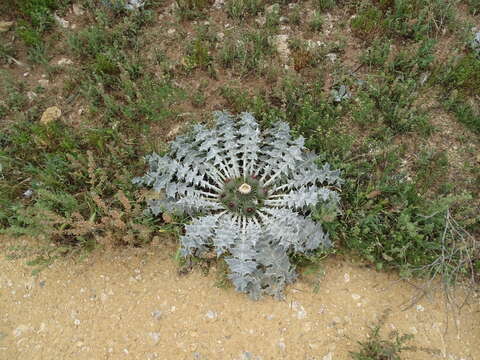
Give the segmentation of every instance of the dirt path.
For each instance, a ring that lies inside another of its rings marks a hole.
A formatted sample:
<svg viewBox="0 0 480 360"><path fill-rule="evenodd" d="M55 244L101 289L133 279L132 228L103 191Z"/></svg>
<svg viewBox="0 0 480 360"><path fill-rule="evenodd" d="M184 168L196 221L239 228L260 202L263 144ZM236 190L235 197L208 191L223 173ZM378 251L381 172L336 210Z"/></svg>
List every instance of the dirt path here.
<svg viewBox="0 0 480 360"><path fill-rule="evenodd" d="M83 262L58 261L35 277L31 277L31 268L24 265L25 260L6 260L2 251L0 263L0 359L49 359L265 359L348 359L348 351L359 350L356 341L365 339L367 327L389 307L392 311L384 330L396 329L416 335L411 345L439 349L440 356L418 352L406 354L405 359L480 359L480 309L478 297L471 300L477 305L464 307L455 324L451 316L447 326L441 292L425 298L405 312L400 307L414 295L414 289L394 275L382 273L356 265L333 259L324 262L325 276L321 278L318 293L314 293L312 285L301 281L288 288L286 301L280 302L269 298L255 302L229 288L223 289L216 287L215 269L206 277L198 269L185 277L177 276L177 266L171 258L172 248L150 247L146 249L128 249L111 253L92 255Z"/></svg>

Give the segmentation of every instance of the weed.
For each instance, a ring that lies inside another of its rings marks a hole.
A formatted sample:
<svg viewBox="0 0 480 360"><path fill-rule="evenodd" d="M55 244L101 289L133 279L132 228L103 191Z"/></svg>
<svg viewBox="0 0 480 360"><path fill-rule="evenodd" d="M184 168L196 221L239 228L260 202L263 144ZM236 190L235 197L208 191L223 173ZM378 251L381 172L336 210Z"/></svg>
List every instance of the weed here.
<svg viewBox="0 0 480 360"><path fill-rule="evenodd" d="M480 0L467 0L468 7L469 11L472 15L478 15L480 12Z"/></svg>
<svg viewBox="0 0 480 360"><path fill-rule="evenodd" d="M407 343L413 340L414 336L410 334L401 334L396 330L392 331L386 339L382 338L380 331L384 326L390 312L390 310L386 310L380 318L377 323L370 327L370 332L366 341L357 341L361 348L359 352L350 352L350 355L353 360L400 360L402 352L411 352L422 351L432 355L438 354L438 351L430 349L420 348L413 346L406 346Z"/></svg>
<svg viewBox="0 0 480 360"><path fill-rule="evenodd" d="M314 11L314 12L311 19L309 23L309 28L313 31L319 32L322 28L324 23L323 17L320 12L316 11Z"/></svg>
<svg viewBox="0 0 480 360"><path fill-rule="evenodd" d="M186 20L192 20L205 17L205 10L211 6L212 2L209 0L175 0L178 7L178 13L181 19Z"/></svg>
<svg viewBox="0 0 480 360"><path fill-rule="evenodd" d="M18 111L22 110L25 106L27 102L26 89L26 84L23 82L18 82L13 79L7 72L1 71L0 74L0 93L1 97L0 104L0 119L4 118L7 114Z"/></svg>
<svg viewBox="0 0 480 360"><path fill-rule="evenodd" d="M375 39L370 47L364 50L364 51L360 57L360 61L365 64L371 67L381 67L385 64L390 53L391 42L387 39L380 38L382 39Z"/></svg>
<svg viewBox="0 0 480 360"><path fill-rule="evenodd" d="M423 149L418 155L417 159L412 169L415 173L416 177L415 182L423 194L428 190L432 190L436 185L441 184L447 175L448 163L448 159L447 154L443 151L433 151L429 149Z"/></svg>
<svg viewBox="0 0 480 360"><path fill-rule="evenodd" d="M389 130L394 134L409 132L415 129L427 134L432 130L428 122L425 112L417 108L414 104L416 97L417 84L415 80L408 78L403 80L385 74L374 81L369 81L364 91L359 93L357 105L353 114L355 120L361 124L380 121L387 126Z"/></svg>
<svg viewBox="0 0 480 360"><path fill-rule="evenodd" d="M337 1L338 0L316 0L314 3L314 5L318 10L322 12L326 10L328 10L332 8L336 5Z"/></svg>
<svg viewBox="0 0 480 360"><path fill-rule="evenodd" d="M452 111L455 115L459 122L463 124L470 129L476 133L480 133L480 112L469 104L461 97L460 97L456 91L453 91L449 98L448 97L444 103L447 110Z"/></svg>
<svg viewBox="0 0 480 360"><path fill-rule="evenodd" d="M294 25L300 25L302 20L302 16L301 7L299 6L294 6L288 15L288 23Z"/></svg>
<svg viewBox="0 0 480 360"><path fill-rule="evenodd" d="M272 54L273 50L272 46L268 40L268 35L261 31L255 32L254 31L240 34L240 38L232 36L225 39L224 44L219 51L219 61L224 68L231 68L243 75L260 70L259 66L266 56Z"/></svg>
<svg viewBox="0 0 480 360"><path fill-rule="evenodd" d="M263 4L263 0L228 0L226 3L226 10L228 15L233 19L239 20L244 19L249 16L254 16L262 10Z"/></svg>
<svg viewBox="0 0 480 360"><path fill-rule="evenodd" d="M399 0L395 1L367 1L360 4L356 16L351 22L352 31L359 37L366 40L371 40L380 34L385 34L391 37L400 37L406 39L410 39L421 40L428 36L435 36L445 31L455 23L455 10L456 1L434 0L417 0L413 1L407 0Z"/></svg>
<svg viewBox="0 0 480 360"><path fill-rule="evenodd" d="M187 54L183 61L184 66L187 71L191 71L197 68L205 70L209 69L213 69L213 58L210 54L210 44L200 38L197 38L191 43L187 47Z"/></svg>
<svg viewBox="0 0 480 360"><path fill-rule="evenodd" d="M480 59L476 58L473 54L468 54L456 60L451 63L446 65L446 68L442 71L439 79L441 83L446 89L451 90L456 89L470 95L480 93Z"/></svg>
<svg viewBox="0 0 480 360"><path fill-rule="evenodd" d="M351 28L353 33L357 36L365 40L375 37L382 31L382 27L383 16L381 11L377 8L373 6L363 6L358 12L355 18L351 19Z"/></svg>

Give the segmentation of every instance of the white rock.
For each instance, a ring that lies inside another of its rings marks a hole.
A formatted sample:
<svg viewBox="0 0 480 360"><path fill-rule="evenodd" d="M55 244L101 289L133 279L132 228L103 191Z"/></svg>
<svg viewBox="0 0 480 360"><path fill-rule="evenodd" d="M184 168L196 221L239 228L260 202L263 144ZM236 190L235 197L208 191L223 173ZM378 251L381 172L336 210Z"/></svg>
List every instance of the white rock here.
<svg viewBox="0 0 480 360"><path fill-rule="evenodd" d="M277 35L272 38L272 42L273 44L276 48L281 57L285 60L287 60L290 54L290 50L288 46L288 42L289 36L284 34L280 34L282 35Z"/></svg>
<svg viewBox="0 0 480 360"><path fill-rule="evenodd" d="M337 59L337 55L334 53L328 53L330 54L326 54L326 56L333 64Z"/></svg>
<svg viewBox="0 0 480 360"><path fill-rule="evenodd" d="M350 281L350 277L348 273L345 273L344 276L344 282L347 283Z"/></svg>
<svg viewBox="0 0 480 360"><path fill-rule="evenodd" d="M330 352L329 353L324 356L323 356L322 360L332 360L333 358L333 354L334 353Z"/></svg>
<svg viewBox="0 0 480 360"><path fill-rule="evenodd" d="M55 14L53 16L55 20L61 27L65 28L69 28L69 21L66 20L62 18Z"/></svg>
<svg viewBox="0 0 480 360"><path fill-rule="evenodd" d="M60 107L59 109L56 105L51 107L47 108L42 115L40 122L41 123L45 125L60 118L62 113Z"/></svg>
<svg viewBox="0 0 480 360"><path fill-rule="evenodd" d="M27 95L27 97L30 102L34 100L37 96L37 94L36 93L32 91L28 91L26 95Z"/></svg>
<svg viewBox="0 0 480 360"><path fill-rule="evenodd" d="M217 314L217 313L211 310L210 310L206 313L205 317L211 320L212 320L216 319L218 315Z"/></svg>
<svg viewBox="0 0 480 360"><path fill-rule="evenodd" d="M351 295L354 300L358 300L362 297L361 296L357 294L353 294Z"/></svg>
<svg viewBox="0 0 480 360"><path fill-rule="evenodd" d="M10 29L14 24L13 22L9 21L0 21L0 33L9 31Z"/></svg>
<svg viewBox="0 0 480 360"><path fill-rule="evenodd" d="M169 35L173 35L176 31L176 29L172 28L168 30L167 33Z"/></svg>
<svg viewBox="0 0 480 360"><path fill-rule="evenodd" d="M225 0L215 0L214 4L213 5L213 6L215 9L219 9L223 7L225 2L223 1Z"/></svg>
<svg viewBox="0 0 480 360"><path fill-rule="evenodd" d="M160 339L160 333L158 332L152 332L148 333L149 336L153 341L155 345L158 344L158 343Z"/></svg>
<svg viewBox="0 0 480 360"><path fill-rule="evenodd" d="M72 65L73 63L73 61L67 58L61 58L57 63L57 65L63 66L64 65Z"/></svg>
<svg viewBox="0 0 480 360"><path fill-rule="evenodd" d="M264 26L266 22L266 18L264 16L260 16L256 18L255 21L258 25L263 26Z"/></svg>
<svg viewBox="0 0 480 360"><path fill-rule="evenodd" d="M295 301L294 301L291 306L291 307L296 313L296 317L299 319L304 319L307 317L307 313L303 306L299 303Z"/></svg>
<svg viewBox="0 0 480 360"><path fill-rule="evenodd" d="M84 15L85 11L83 9L81 5L77 4L73 4L72 7L73 13L77 16L79 16Z"/></svg>
<svg viewBox="0 0 480 360"><path fill-rule="evenodd" d="M20 325L15 329L14 328L13 333L14 337L18 337L22 335L26 332L30 330L31 328L29 326L25 325Z"/></svg>
<svg viewBox="0 0 480 360"><path fill-rule="evenodd" d="M41 79L39 81L38 79L38 83L41 84L39 85L45 88L49 85L49 80L47 79Z"/></svg>
<svg viewBox="0 0 480 360"><path fill-rule="evenodd" d="M425 309L422 305L418 304L416 307L416 310L419 312L423 312Z"/></svg>
<svg viewBox="0 0 480 360"><path fill-rule="evenodd" d="M162 316L162 311L158 310L156 310L151 313L152 317L153 317L157 320L159 320Z"/></svg>

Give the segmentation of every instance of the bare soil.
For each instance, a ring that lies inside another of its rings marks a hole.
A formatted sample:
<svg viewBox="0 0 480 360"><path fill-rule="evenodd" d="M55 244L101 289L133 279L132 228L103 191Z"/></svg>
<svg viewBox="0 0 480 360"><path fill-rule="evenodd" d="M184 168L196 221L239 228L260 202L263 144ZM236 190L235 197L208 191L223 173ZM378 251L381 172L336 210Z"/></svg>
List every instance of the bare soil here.
<svg viewBox="0 0 480 360"><path fill-rule="evenodd" d="M268 298L255 302L231 288L217 288L218 271L213 264L207 276L198 268L185 276L178 276L178 264L173 260L175 246L166 244L94 253L82 261L71 259L58 260L34 277L24 259L6 260L7 247L16 243L3 240L0 246L2 254L0 261L0 359L195 359L349 359L349 352L360 349L357 341L366 339L369 328L388 309L392 309L382 333L385 338L391 330L414 334L410 344L439 351L437 355L424 352L405 352L403 359L480 359L480 304L478 296L473 296L460 311L445 305L442 289L433 289L412 306L408 306L422 283L401 281L397 275L376 271L363 265L332 257L323 262L322 276L305 276L287 289L285 302ZM458 289L459 299L464 294Z"/></svg>

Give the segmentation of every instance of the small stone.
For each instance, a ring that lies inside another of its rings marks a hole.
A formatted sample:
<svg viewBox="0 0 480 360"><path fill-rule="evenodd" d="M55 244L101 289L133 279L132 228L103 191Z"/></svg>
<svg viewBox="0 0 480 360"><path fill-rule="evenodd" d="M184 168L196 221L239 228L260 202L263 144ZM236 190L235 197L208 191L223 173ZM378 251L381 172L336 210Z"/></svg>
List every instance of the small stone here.
<svg viewBox="0 0 480 360"><path fill-rule="evenodd" d="M74 322L74 323L76 326L80 325L80 320L79 319L75 319Z"/></svg>
<svg viewBox="0 0 480 360"><path fill-rule="evenodd" d="M18 337L22 335L26 332L30 330L30 327L26 325L19 325L13 332L14 337Z"/></svg>
<svg viewBox="0 0 480 360"><path fill-rule="evenodd" d="M47 79L41 79L37 81L39 82L37 83L39 83L41 87L46 88L49 84L49 80Z"/></svg>
<svg viewBox="0 0 480 360"><path fill-rule="evenodd" d="M73 4L72 7L73 13L77 16L79 16L84 15L85 11L83 9L81 5L77 4Z"/></svg>
<svg viewBox="0 0 480 360"><path fill-rule="evenodd" d="M285 343L282 341L281 341L277 343L278 348L282 351L285 351L286 347Z"/></svg>
<svg viewBox="0 0 480 360"><path fill-rule="evenodd" d="M280 10L280 9L279 5L275 3L275 4L268 6L265 10L266 14L274 13L278 13Z"/></svg>
<svg viewBox="0 0 480 360"><path fill-rule="evenodd" d="M334 53L328 53L330 54L326 54L326 56L333 64L337 59L337 55Z"/></svg>
<svg viewBox="0 0 480 360"><path fill-rule="evenodd" d="M294 301L291 306L291 307L295 312L296 310L296 317L301 320L301 319L305 319L307 317L307 313L303 306L299 303L295 301Z"/></svg>
<svg viewBox="0 0 480 360"><path fill-rule="evenodd" d="M333 354L334 353L330 352L329 353L324 356L323 356L322 360L332 360L333 358Z"/></svg>
<svg viewBox="0 0 480 360"><path fill-rule="evenodd" d="M158 310L156 310L151 313L152 317L153 317L157 320L159 320L162 316L162 311Z"/></svg>
<svg viewBox="0 0 480 360"><path fill-rule="evenodd" d="M14 24L14 22L10 21L0 21L0 33L9 31L10 29Z"/></svg>
<svg viewBox="0 0 480 360"><path fill-rule="evenodd" d="M26 95L27 95L28 100L31 102L37 97L37 94L36 93L32 91L28 91Z"/></svg>
<svg viewBox="0 0 480 360"><path fill-rule="evenodd" d="M260 16L256 18L255 21L258 25L263 26L264 26L266 22L266 18L264 16Z"/></svg>
<svg viewBox="0 0 480 360"><path fill-rule="evenodd" d="M334 325L340 324L341 322L341 321L340 317L334 317L332 323Z"/></svg>
<svg viewBox="0 0 480 360"><path fill-rule="evenodd" d="M350 281L350 277L348 273L345 273L344 276L344 282L347 283Z"/></svg>
<svg viewBox="0 0 480 360"><path fill-rule="evenodd" d="M225 35L224 34L223 32L219 32L218 34L217 32L217 37L219 41L222 41L223 40Z"/></svg>
<svg viewBox="0 0 480 360"><path fill-rule="evenodd" d="M73 63L73 61L67 58L63 58L61 59L56 63L60 66L68 65L72 65Z"/></svg>
<svg viewBox="0 0 480 360"><path fill-rule="evenodd" d="M351 295L354 300L358 300L362 297L361 296L357 294L353 294Z"/></svg>
<svg viewBox="0 0 480 360"><path fill-rule="evenodd" d="M105 303L107 301L108 297L109 296L105 293L103 291L100 295L100 299L102 303Z"/></svg>
<svg viewBox="0 0 480 360"><path fill-rule="evenodd" d="M23 197L29 199L27 198L31 198L33 194L34 193L32 189L28 189L23 193Z"/></svg>
<svg viewBox="0 0 480 360"><path fill-rule="evenodd" d="M167 33L168 35L172 35L176 33L176 29L172 28L168 30Z"/></svg>
<svg viewBox="0 0 480 360"><path fill-rule="evenodd" d="M213 5L214 8L217 9L221 9L224 5L225 1L223 0L215 0L215 1Z"/></svg>
<svg viewBox="0 0 480 360"><path fill-rule="evenodd" d="M148 333L149 336L152 340L155 345L158 344L158 343L160 339L160 333L158 332L152 332Z"/></svg>
<svg viewBox="0 0 480 360"><path fill-rule="evenodd" d="M43 322L42 322L39 327L39 329L35 332L39 333L44 332L46 329L46 324Z"/></svg>
<svg viewBox="0 0 480 360"><path fill-rule="evenodd" d="M272 42L273 44L276 48L279 54L284 60L288 60L288 58L290 54L290 50L288 46L288 42L289 36L284 34L280 35L277 35L272 38Z"/></svg>
<svg viewBox="0 0 480 360"><path fill-rule="evenodd" d="M64 28L68 28L69 26L69 22L66 20L62 18L55 14L54 13L53 17L58 24L62 27Z"/></svg>
<svg viewBox="0 0 480 360"><path fill-rule="evenodd" d="M420 304L416 306L416 310L419 312L422 312L426 309L421 305Z"/></svg>
<svg viewBox="0 0 480 360"><path fill-rule="evenodd" d="M247 351L246 351L242 353L240 359L243 360L253 360L253 354Z"/></svg>
<svg viewBox="0 0 480 360"><path fill-rule="evenodd" d="M209 319L212 320L216 319L218 315L217 314L217 313L211 310L207 311L207 312L205 316Z"/></svg>
<svg viewBox="0 0 480 360"><path fill-rule="evenodd" d="M46 109L42 116L40 120L41 123L45 125L50 123L60 118L62 113L61 114L61 110L56 106L54 106Z"/></svg>
<svg viewBox="0 0 480 360"><path fill-rule="evenodd" d="M41 280L39 283L39 285L41 288L45 287L46 281L45 280Z"/></svg>

